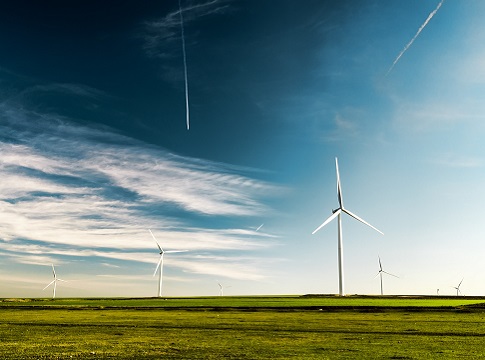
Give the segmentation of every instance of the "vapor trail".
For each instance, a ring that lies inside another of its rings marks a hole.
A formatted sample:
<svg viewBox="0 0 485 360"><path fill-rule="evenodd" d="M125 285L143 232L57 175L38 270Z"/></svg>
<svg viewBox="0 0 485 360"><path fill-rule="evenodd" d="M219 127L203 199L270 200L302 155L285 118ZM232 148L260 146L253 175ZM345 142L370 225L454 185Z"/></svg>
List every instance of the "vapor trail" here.
<svg viewBox="0 0 485 360"><path fill-rule="evenodd" d="M418 30L416 34L414 36L404 48L397 57L389 69L386 74L386 76L391 72L394 67L403 55L406 52L416 39L424 28L425 28L428 23L433 17L442 5L444 1L445 0L441 0L435 10L430 13L428 17Z"/></svg>
<svg viewBox="0 0 485 360"><path fill-rule="evenodd" d="M181 0L179 0L179 6L180 20L181 28L182 46L183 56L184 70L185 88L186 116L186 120L187 130L191 129L190 128L190 121L189 102L188 81L187 68L186 53L185 44L184 25L184 21L182 9L181 4Z"/></svg>

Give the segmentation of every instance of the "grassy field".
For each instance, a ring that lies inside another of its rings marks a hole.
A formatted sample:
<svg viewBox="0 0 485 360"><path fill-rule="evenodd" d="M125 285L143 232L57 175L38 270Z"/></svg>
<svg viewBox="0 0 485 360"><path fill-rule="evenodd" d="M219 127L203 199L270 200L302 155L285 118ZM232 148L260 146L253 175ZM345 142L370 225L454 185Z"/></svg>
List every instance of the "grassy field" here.
<svg viewBox="0 0 485 360"><path fill-rule="evenodd" d="M79 298L73 299L0 299L0 308L5 307L26 307L47 308L51 307L74 308L152 308L224 308L274 308L317 309L321 307L341 307L345 308L376 307L453 307L472 304L485 303L485 298L479 297L441 297L431 296L427 297L421 296L351 296L341 297L330 295L325 296L308 295L304 296L281 296L207 297L175 298L116 298L108 299L104 298L98 299L94 298L86 299Z"/></svg>
<svg viewBox="0 0 485 360"><path fill-rule="evenodd" d="M332 297L215 297L214 298L162 299L58 299L54 300L4 299L0 303L0 358L5 359L181 359L289 359L420 359L427 358L446 359L465 358L470 359L485 358L485 299L452 298Z"/></svg>

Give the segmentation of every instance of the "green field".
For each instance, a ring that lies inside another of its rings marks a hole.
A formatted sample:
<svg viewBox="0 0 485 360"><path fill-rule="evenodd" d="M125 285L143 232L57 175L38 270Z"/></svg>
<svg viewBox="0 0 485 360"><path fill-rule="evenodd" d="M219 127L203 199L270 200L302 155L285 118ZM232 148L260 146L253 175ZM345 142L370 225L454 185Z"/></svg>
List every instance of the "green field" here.
<svg viewBox="0 0 485 360"><path fill-rule="evenodd" d="M196 309L213 308L271 308L317 309L321 307L353 308L368 307L452 307L485 303L485 298L475 297L399 296L351 296L341 297L330 295L306 295L304 296L274 296L212 297L170 298L114 298L110 299L102 298L98 299L94 298L84 299L80 298L70 299L0 299L0 307L26 307L47 308L53 307L72 308L192 308Z"/></svg>
<svg viewBox="0 0 485 360"><path fill-rule="evenodd" d="M425 358L446 359L465 358L470 359L485 358L485 298L364 297L223 297L201 298L139 299L0 299L0 358L5 359L181 359L289 359L421 359Z"/></svg>

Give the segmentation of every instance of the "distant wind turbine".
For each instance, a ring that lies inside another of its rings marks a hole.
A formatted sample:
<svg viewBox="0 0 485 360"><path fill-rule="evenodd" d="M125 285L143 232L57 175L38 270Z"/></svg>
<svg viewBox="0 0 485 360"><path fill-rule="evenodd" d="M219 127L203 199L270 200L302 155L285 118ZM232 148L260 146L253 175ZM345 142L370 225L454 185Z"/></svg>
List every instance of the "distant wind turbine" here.
<svg viewBox="0 0 485 360"><path fill-rule="evenodd" d="M217 282L220 289L219 296L224 296L224 286L219 282ZM227 288L232 286L226 286Z"/></svg>
<svg viewBox="0 0 485 360"><path fill-rule="evenodd" d="M460 296L458 295L461 294L463 295L460 290L460 287L464 279L463 277L462 279L457 287L453 287L455 290L456 288L457 293L456 291L456 296Z"/></svg>
<svg viewBox="0 0 485 360"><path fill-rule="evenodd" d="M151 235L155 241L160 251L160 257L153 275L154 277L156 274L158 269L160 268L159 275L158 293L158 297L161 297L162 291L163 268L163 260L164 254L169 253L176 253L185 252L188 250L178 250L164 251L158 242L151 230L149 228L149 231Z"/></svg>
<svg viewBox="0 0 485 360"><path fill-rule="evenodd" d="M46 286L43 290L47 289L50 285L54 284L53 289L53 299L55 298L56 294L56 286L58 281L66 282L68 282L57 277L53 263L52 265L52 270L54 279Z"/></svg>
<svg viewBox="0 0 485 360"><path fill-rule="evenodd" d="M382 274L384 273L388 275L393 276L397 278L399 277L395 275L394 275L383 270L380 257L378 255L379 265L379 271L377 275L375 277L380 276L380 281L381 295L383 295L383 285Z"/></svg>
<svg viewBox="0 0 485 360"><path fill-rule="evenodd" d="M342 227L341 214L344 213L350 216L375 230L380 233L383 234L382 232L362 219L345 208L344 207L341 187L340 180L338 164L338 160L339 159L335 158L336 167L337 187L337 193L339 205L338 209L332 211L333 213L330 217L325 220L317 229L311 233L314 234L338 216L338 258L339 280L339 295L344 297L344 283L343 260L343 244Z"/></svg>

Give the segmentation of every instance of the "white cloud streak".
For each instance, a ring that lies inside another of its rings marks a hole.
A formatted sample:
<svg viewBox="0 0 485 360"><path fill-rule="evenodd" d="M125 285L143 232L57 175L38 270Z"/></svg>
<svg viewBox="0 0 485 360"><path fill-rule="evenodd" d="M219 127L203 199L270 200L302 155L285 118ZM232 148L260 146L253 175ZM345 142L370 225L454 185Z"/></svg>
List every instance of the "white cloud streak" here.
<svg viewBox="0 0 485 360"><path fill-rule="evenodd" d="M144 49L149 56L156 57L171 57L173 52L165 50L163 45L180 39L180 32L179 30L181 25L180 12L183 12L184 23L189 23L203 17L223 14L230 10L229 0L213 0L207 2L184 7L172 12L157 20L145 23L143 36L144 42Z"/></svg>
<svg viewBox="0 0 485 360"><path fill-rule="evenodd" d="M430 13L425 21L420 27L417 32L414 36L408 43L396 58L391 66L387 72L386 76L391 72L400 59L404 54L411 46L420 34L422 31L437 12L443 4L444 0L441 0L436 8Z"/></svg>
<svg viewBox="0 0 485 360"><path fill-rule="evenodd" d="M458 156L454 154L448 154L443 154L441 157L431 160L431 162L442 166L452 168L473 169L478 168L482 168L484 163L483 159L476 157L470 157Z"/></svg>
<svg viewBox="0 0 485 360"><path fill-rule="evenodd" d="M454 102L451 97L448 101L423 99L413 102L396 100L396 108L393 121L395 127L398 131L414 135L417 134L436 133L446 131L450 131L459 127L473 128L476 131L483 132L485 115L484 117L485 106L474 99L464 99L457 107Z"/></svg>
<svg viewBox="0 0 485 360"><path fill-rule="evenodd" d="M179 267L185 269L185 271L197 274L203 274L212 275L215 277L223 277L232 279L243 280L260 281L265 279L268 277L260 270L262 266L261 259L252 257L246 257L242 256L238 257L208 256L197 256L190 259L178 258L174 257L170 258L173 266Z"/></svg>
<svg viewBox="0 0 485 360"><path fill-rule="evenodd" d="M186 47L185 42L184 25L184 21L183 12L181 4L181 0L179 0L179 10L180 18L181 36L182 44L183 60L184 70L185 90L185 94L186 116L186 122L187 130L191 129L190 128L190 119L189 96L188 79L187 64Z"/></svg>
<svg viewBox="0 0 485 360"><path fill-rule="evenodd" d="M325 141L334 142L344 140L351 138L355 138L359 133L358 119L362 118L362 115L360 111L356 111L356 109L346 108L348 109L344 109L343 113L339 112L340 113L335 114L333 121L334 129L325 133L324 138Z"/></svg>
<svg viewBox="0 0 485 360"><path fill-rule="evenodd" d="M20 110L3 103L0 107L0 176L0 252L17 263L32 264L58 263L71 257L99 257L124 261L157 262L156 248L146 229L152 228L166 249L182 247L192 252L197 252L254 250L274 245L276 240L270 234L241 229L208 229L197 226L192 221L202 216L221 217L261 216L272 210L261 201L264 197L278 194L282 190L271 184L241 174L242 170L233 166L175 155L105 129L79 126L61 117ZM182 269L191 272L203 272L203 266L194 271L188 262L179 263ZM214 273L206 263L209 273Z"/></svg>

